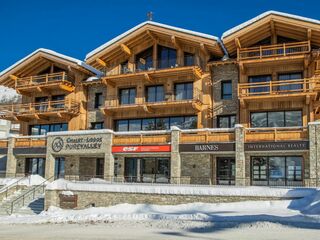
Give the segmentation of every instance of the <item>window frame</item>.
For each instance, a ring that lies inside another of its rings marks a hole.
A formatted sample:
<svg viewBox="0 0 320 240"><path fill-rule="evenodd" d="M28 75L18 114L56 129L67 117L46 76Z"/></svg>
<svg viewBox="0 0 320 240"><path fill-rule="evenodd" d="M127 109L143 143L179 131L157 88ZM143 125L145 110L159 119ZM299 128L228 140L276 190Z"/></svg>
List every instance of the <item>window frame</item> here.
<svg viewBox="0 0 320 240"><path fill-rule="evenodd" d="M99 107L103 105L103 92L97 92L95 93L94 104L94 109L99 109ZM100 97L102 101L100 103Z"/></svg>
<svg viewBox="0 0 320 240"><path fill-rule="evenodd" d="M136 102L137 92L137 88L135 87L130 87L126 88L119 88L118 93L119 106L120 105L134 105ZM122 91L124 91L125 90L129 90L128 95L128 103L122 103ZM134 102L131 103L129 100L131 99L131 90L134 90Z"/></svg>
<svg viewBox="0 0 320 240"><path fill-rule="evenodd" d="M222 80L221 83L221 99L224 100L232 100L233 98L233 87L232 80ZM226 84L230 84L231 88L231 92L230 94L226 94L224 91L224 85Z"/></svg>
<svg viewBox="0 0 320 240"><path fill-rule="evenodd" d="M90 125L91 125L90 128L92 130L104 129L104 122L91 122ZM100 124L101 128L96 128L96 126L99 126Z"/></svg>
<svg viewBox="0 0 320 240"><path fill-rule="evenodd" d="M266 118L267 127L266 125L267 129L268 128L272 126L269 126L269 113L279 112L283 113L284 125L283 127L293 127L291 126L285 126L287 125L286 118L286 112L300 112L301 114L301 119L300 117L301 123L301 125L295 127L302 127L303 125L303 111L299 109L300 110L287 110L271 111L262 111L254 112L250 112L250 127L257 128L262 128L260 127L253 127L252 124L252 115L255 113L266 113L267 120ZM261 127L264 128L266 127Z"/></svg>
<svg viewBox="0 0 320 240"><path fill-rule="evenodd" d="M234 128L234 126L231 126L231 118L234 117L235 119L234 123L237 124L236 121L237 123L237 115L235 114L230 114L228 115L219 115L217 116L217 120L216 124L217 128L220 128L220 119L224 118L228 118L228 128Z"/></svg>
<svg viewBox="0 0 320 240"><path fill-rule="evenodd" d="M160 85L162 84L158 85L150 85L145 87L145 101L151 103L156 102L161 102L165 101L165 90L164 85ZM155 88L155 101L149 101L149 94L148 90L151 88ZM157 100L157 95L159 86L160 87L162 87L163 96L162 100L158 101Z"/></svg>
<svg viewBox="0 0 320 240"><path fill-rule="evenodd" d="M174 99L180 101L186 100L190 100L194 98L194 82L193 82L187 81L189 82L178 82L174 83ZM183 91L183 95L185 95L180 99L177 98L177 85L184 85ZM191 98L188 98L188 89L187 87L190 83L192 86L192 90L191 94L192 94Z"/></svg>

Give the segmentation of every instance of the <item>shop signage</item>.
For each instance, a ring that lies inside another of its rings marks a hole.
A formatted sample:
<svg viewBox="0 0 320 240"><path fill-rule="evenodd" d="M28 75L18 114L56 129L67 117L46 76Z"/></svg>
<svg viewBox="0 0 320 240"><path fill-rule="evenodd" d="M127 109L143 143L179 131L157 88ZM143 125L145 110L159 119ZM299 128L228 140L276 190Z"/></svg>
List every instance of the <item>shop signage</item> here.
<svg viewBox="0 0 320 240"><path fill-rule="evenodd" d="M55 137L52 142L52 149L53 151L58 153L62 150L67 150L65 151L72 150L76 150L101 149L102 143L102 137L97 137L85 136L83 137L66 137L68 138Z"/></svg>
<svg viewBox="0 0 320 240"><path fill-rule="evenodd" d="M150 145L148 146L113 146L112 148L112 152L115 153L131 153L148 152L170 152L171 150L171 146L169 145Z"/></svg>
<svg viewBox="0 0 320 240"><path fill-rule="evenodd" d="M287 142L265 142L249 143L245 143L245 151L275 151L294 150L307 150L309 147L309 142L307 141L289 141Z"/></svg>
<svg viewBox="0 0 320 240"><path fill-rule="evenodd" d="M220 152L235 151L235 144L233 143L209 143L207 144L180 144L179 147L179 151L182 152Z"/></svg>

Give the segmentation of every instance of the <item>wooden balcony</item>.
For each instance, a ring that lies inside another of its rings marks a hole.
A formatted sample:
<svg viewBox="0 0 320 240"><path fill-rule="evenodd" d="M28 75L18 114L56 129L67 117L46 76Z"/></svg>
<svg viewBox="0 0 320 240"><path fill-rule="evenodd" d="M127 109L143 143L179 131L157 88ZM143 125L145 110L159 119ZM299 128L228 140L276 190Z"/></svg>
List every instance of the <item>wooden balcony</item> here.
<svg viewBox="0 0 320 240"><path fill-rule="evenodd" d="M0 148L7 148L8 146L8 140L6 139L1 139L0 142Z"/></svg>
<svg viewBox="0 0 320 240"><path fill-rule="evenodd" d="M193 112L198 112L202 110L203 100L203 96L202 92L198 89L194 88L193 94L193 98L189 99L177 99L173 93L169 93L165 94L165 98L163 101L153 102L148 102L143 98L136 98L135 103L131 104L121 104L119 100L118 96L110 96L106 101L104 111L105 115L113 115L115 112L135 110L142 110L148 113L155 113L160 110L167 108L185 107L189 107L195 111Z"/></svg>
<svg viewBox="0 0 320 240"><path fill-rule="evenodd" d="M284 44L268 45L255 47L245 48L238 48L238 54L237 52L238 60L239 61L249 61L254 60L273 59L286 58L299 55L303 56L305 54L310 52L311 50L311 45L310 41L303 41L305 42L283 43Z"/></svg>
<svg viewBox="0 0 320 240"><path fill-rule="evenodd" d="M180 137L180 143L207 143L226 142L231 142L235 141L235 137L234 130L232 129L212 129L202 130L196 129L198 130L186 130L181 132Z"/></svg>
<svg viewBox="0 0 320 240"><path fill-rule="evenodd" d="M15 139L14 147L17 148L25 148L42 147L46 147L47 142L45 137L20 137Z"/></svg>
<svg viewBox="0 0 320 240"><path fill-rule="evenodd" d="M19 104L4 105L0 106L0 119L3 119L11 121L29 121L33 119L38 120L49 120L52 118L56 118L69 119L79 114L80 104L72 99L68 99L66 100L52 101L35 103Z"/></svg>
<svg viewBox="0 0 320 240"><path fill-rule="evenodd" d="M293 80L270 81L268 82L244 83L238 84L238 98L242 101L246 100L247 101L261 99L266 99L285 98L289 98L298 97L302 99L308 98L310 101L310 97L315 97L317 94L317 92L320 88L320 77L315 77L313 78L309 78Z"/></svg>
<svg viewBox="0 0 320 240"><path fill-rule="evenodd" d="M150 132L140 133L130 133L122 134L121 132L117 133L113 136L113 145L145 145L152 144L150 145L161 144L167 144L171 142L171 135L165 131L163 131L163 133L160 131L154 134L151 130Z"/></svg>
<svg viewBox="0 0 320 240"><path fill-rule="evenodd" d="M308 132L306 127L285 127L281 128L249 128L245 130L245 141L248 142L260 142L271 141L273 142L278 141L292 141L307 140L308 138Z"/></svg>
<svg viewBox="0 0 320 240"><path fill-rule="evenodd" d="M73 92L75 87L74 86L74 80L64 72L59 72L61 73L55 73L42 75L34 76L19 78L15 78L15 89L16 89L18 93L28 95L37 92L50 92L50 90L54 90L59 89L66 92Z"/></svg>

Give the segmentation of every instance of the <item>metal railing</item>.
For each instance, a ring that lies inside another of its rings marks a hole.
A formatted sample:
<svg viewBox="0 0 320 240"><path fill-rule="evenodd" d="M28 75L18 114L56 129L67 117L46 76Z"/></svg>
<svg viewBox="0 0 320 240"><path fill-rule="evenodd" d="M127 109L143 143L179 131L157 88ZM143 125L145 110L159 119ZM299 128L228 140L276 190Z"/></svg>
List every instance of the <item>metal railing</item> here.
<svg viewBox="0 0 320 240"><path fill-rule="evenodd" d="M158 60L154 61L153 60L145 61L147 60L140 58L142 59L140 59L133 63L123 64L114 64L104 68L103 71L105 72L105 76L112 76L125 74L129 74L145 72L149 72L159 70L178 68L187 67L196 67L205 68L205 62L199 58L198 61L194 58L195 59L188 61L184 61L187 59L183 58L174 58L162 60Z"/></svg>
<svg viewBox="0 0 320 240"><path fill-rule="evenodd" d="M35 85L42 85L60 82L66 82L71 84L72 83L73 85L74 81L73 78L72 78L65 73L67 72L61 72L57 73L54 73L41 75L25 77L21 78L17 78L15 88L23 87Z"/></svg>
<svg viewBox="0 0 320 240"><path fill-rule="evenodd" d="M116 95L108 96L106 100L105 105L106 108L125 107L132 106L147 105L153 106L161 104L176 103L180 103L193 102L197 103L201 105L203 104L203 93L200 89L196 88L193 88L192 96L190 97L181 97L181 98L174 93L173 92L169 92L165 93L164 97L162 100L156 101L149 101L144 97L137 97L137 95L131 103L121 103L120 98L121 97Z"/></svg>
<svg viewBox="0 0 320 240"><path fill-rule="evenodd" d="M23 177L22 177L16 181L7 186L3 187L5 188L0 189L0 193L4 193L6 199L8 197L8 193L11 188L16 187L17 187L20 182L28 178L29 177L25 176Z"/></svg>
<svg viewBox="0 0 320 240"><path fill-rule="evenodd" d="M238 60L247 60L260 59L274 57L290 56L295 55L301 54L308 53L311 51L311 46L310 41L303 41L305 42L283 43L284 44L267 45L255 47L245 48L238 48Z"/></svg>
<svg viewBox="0 0 320 240"><path fill-rule="evenodd" d="M52 176L44 181L40 184L33 187L29 190L15 199L11 202L11 206L9 212L9 214L12 214L17 207L22 207L25 205L26 201L30 202L36 198L36 194L43 194L45 191L46 184L51 180L54 179L54 176Z"/></svg>
<svg viewBox="0 0 320 240"><path fill-rule="evenodd" d="M238 94L239 98L248 97L263 96L270 95L275 96L291 94L300 93L311 93L315 91L319 86L320 82L320 78L317 77L313 78L308 78L292 80L281 80L264 82L246 83L238 83Z"/></svg>
<svg viewBox="0 0 320 240"><path fill-rule="evenodd" d="M99 184L131 184L136 185L143 184L166 185L170 184L179 185L202 186L213 186L217 187L232 186L236 185L236 182L238 181L248 184L242 187L258 186L279 187L310 187L319 186L318 180L314 178L304 178L300 180L296 180L287 178L270 179L262 180L256 180L251 177L245 178L229 178L221 177L217 176L217 178L207 177L188 176L176 177L172 177L162 174L146 174L138 176L119 176L93 175L68 175L57 177L55 179L62 178L71 182L76 183Z"/></svg>

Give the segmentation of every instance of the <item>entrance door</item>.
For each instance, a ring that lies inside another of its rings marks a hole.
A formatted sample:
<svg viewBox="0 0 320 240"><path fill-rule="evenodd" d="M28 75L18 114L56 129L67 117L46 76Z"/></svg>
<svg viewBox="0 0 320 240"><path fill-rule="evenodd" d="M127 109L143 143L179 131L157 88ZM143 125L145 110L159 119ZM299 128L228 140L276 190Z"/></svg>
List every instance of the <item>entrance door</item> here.
<svg viewBox="0 0 320 240"><path fill-rule="evenodd" d="M96 177L99 178L103 178L104 176L104 159L102 158L98 158L96 161Z"/></svg>
<svg viewBox="0 0 320 240"><path fill-rule="evenodd" d="M62 178L64 178L65 174L65 158L63 157L56 157L55 160L55 179Z"/></svg>
<svg viewBox="0 0 320 240"><path fill-rule="evenodd" d="M234 158L230 158L224 157L222 158L217 158L217 184L220 185L234 185L235 183L235 160Z"/></svg>
<svg viewBox="0 0 320 240"><path fill-rule="evenodd" d="M125 177L126 181L131 182L136 182L137 180L137 158L125 158Z"/></svg>
<svg viewBox="0 0 320 240"><path fill-rule="evenodd" d="M25 170L25 174L28 175L37 174L43 177L44 177L45 171L45 158L26 158Z"/></svg>

